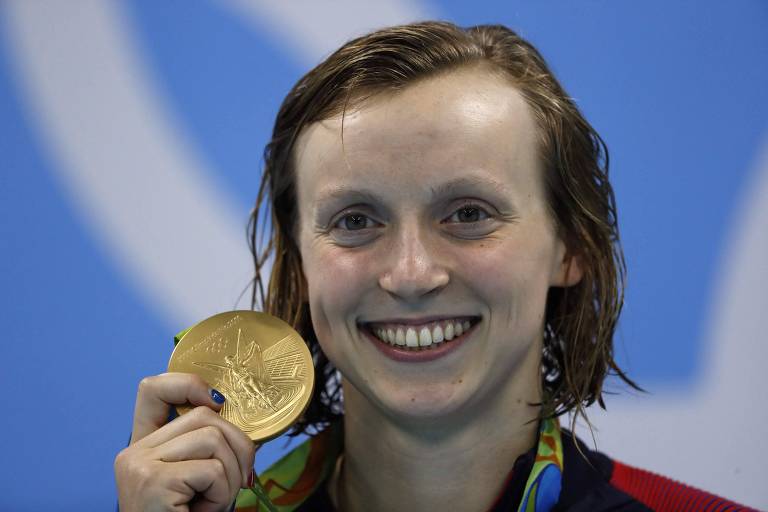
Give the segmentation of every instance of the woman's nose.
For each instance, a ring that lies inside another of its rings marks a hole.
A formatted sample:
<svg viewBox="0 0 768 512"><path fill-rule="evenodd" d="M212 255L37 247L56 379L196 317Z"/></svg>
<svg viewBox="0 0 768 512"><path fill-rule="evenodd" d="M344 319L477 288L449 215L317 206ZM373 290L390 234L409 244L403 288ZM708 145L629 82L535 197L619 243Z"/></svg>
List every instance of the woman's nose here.
<svg viewBox="0 0 768 512"><path fill-rule="evenodd" d="M402 234L398 239L395 246L390 249L390 254L384 257L388 263L386 269L379 279L379 285L386 291L397 298L412 301L445 287L449 281L449 272L439 261L441 259L437 249L426 244L416 232Z"/></svg>

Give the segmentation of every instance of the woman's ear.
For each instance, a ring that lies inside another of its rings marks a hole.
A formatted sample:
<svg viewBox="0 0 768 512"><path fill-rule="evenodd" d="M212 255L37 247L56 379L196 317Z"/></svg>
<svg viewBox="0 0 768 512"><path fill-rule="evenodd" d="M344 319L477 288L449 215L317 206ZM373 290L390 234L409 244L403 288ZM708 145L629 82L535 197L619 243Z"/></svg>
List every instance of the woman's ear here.
<svg viewBox="0 0 768 512"><path fill-rule="evenodd" d="M564 243L560 242L561 246L560 257L553 272L551 286L560 287L568 287L576 285L581 281L584 272L583 259L580 255L573 253L565 247Z"/></svg>

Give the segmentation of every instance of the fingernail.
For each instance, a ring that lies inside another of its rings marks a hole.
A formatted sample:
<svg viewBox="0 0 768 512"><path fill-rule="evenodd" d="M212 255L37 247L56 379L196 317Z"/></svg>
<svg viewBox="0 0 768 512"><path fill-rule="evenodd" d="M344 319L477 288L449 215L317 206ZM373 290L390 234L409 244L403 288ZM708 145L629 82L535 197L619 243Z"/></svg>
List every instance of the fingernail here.
<svg viewBox="0 0 768 512"><path fill-rule="evenodd" d="M248 488L253 487L255 479L255 472L252 468L248 478L247 485Z"/></svg>
<svg viewBox="0 0 768 512"><path fill-rule="evenodd" d="M210 391L210 394L214 402L218 404L222 404L226 401L224 395L217 390L212 388Z"/></svg>

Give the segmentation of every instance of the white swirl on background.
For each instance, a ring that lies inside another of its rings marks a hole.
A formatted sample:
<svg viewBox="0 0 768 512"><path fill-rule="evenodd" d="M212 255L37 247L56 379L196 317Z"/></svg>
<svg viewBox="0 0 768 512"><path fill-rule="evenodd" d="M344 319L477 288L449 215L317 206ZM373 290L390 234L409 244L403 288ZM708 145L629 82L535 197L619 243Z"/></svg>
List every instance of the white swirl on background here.
<svg viewBox="0 0 768 512"><path fill-rule="evenodd" d="M275 38L292 51L295 57L304 66L313 66L353 36L357 36L382 27L416 21L432 17L424 1L394 0L379 1L339 0L328 2L308 0L275 1L271 0L219 0L220 5L231 9L251 24L259 32L266 30L272 33Z"/></svg>
<svg viewBox="0 0 768 512"><path fill-rule="evenodd" d="M760 483L768 474L768 449L763 441L768 423L765 393L765 365L768 358L765 323L768 306L766 295L768 288L768 186L768 136L760 148L754 171L750 174L726 239L709 310L702 370L694 387L679 390L663 389L663 393L629 398L608 399L609 410L605 412L596 407L590 409L590 418L600 431L597 436L598 448L618 459L677 479L728 498L762 509L768 508L768 488ZM584 440L590 439L588 430L581 429L580 434Z"/></svg>
<svg viewBox="0 0 768 512"><path fill-rule="evenodd" d="M10 0L4 4L8 20L6 29L26 109L54 162L53 171L91 234L110 255L130 284L173 326L186 325L219 311L231 309L252 274L245 236L246 217L233 206L235 199L225 194L216 178L217 172L184 136L183 131L159 92L136 44L119 2L96 0L70 2ZM346 0L327 4L315 2L246 2L235 0L220 4L239 11L252 21L260 17L295 51L297 60L313 59L350 36L369 27L413 19L421 15L415 4L391 0L367 4Z"/></svg>
<svg viewBox="0 0 768 512"><path fill-rule="evenodd" d="M230 308L248 280L250 271L244 226L247 219L233 208L233 199L223 194L214 174L182 132L151 80L133 44L123 13L115 2L96 0L70 2L17 0L5 3L8 19L7 30L26 107L49 155L53 157L56 177L91 234L109 254L131 286L150 302L161 317L176 326L185 325Z"/></svg>
<svg viewBox="0 0 768 512"><path fill-rule="evenodd" d="M223 192L212 167L183 135L183 131L156 87L117 2L94 0L76 2L5 0L7 37L25 105L52 161L59 182L92 235L109 254L129 283L173 326L185 325L231 307L252 273L244 235L245 217L233 207L234 199ZM763 394L757 379L768 356L762 322L766 312L765 291L768 287L768 143L735 224L712 305L708 358L700 386L683 392L609 401L610 414L591 413L600 430L599 447L613 456L758 507L768 507L766 486L757 484L768 472L768 453L761 443L768 417ZM237 13L259 30L272 31L303 65L314 63L346 39L370 28L427 17L419 5L404 1L368 2L341 0L334 2L220 0L219 5Z"/></svg>

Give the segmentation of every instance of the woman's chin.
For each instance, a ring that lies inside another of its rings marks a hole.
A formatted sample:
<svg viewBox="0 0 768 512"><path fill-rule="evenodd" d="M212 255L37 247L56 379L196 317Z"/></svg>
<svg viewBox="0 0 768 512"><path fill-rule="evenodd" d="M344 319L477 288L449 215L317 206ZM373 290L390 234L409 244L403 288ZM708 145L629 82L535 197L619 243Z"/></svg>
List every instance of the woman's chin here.
<svg viewBox="0 0 768 512"><path fill-rule="evenodd" d="M446 420L459 414L466 409L467 396L464 396L466 391L461 382L453 382L424 385L410 388L394 387L387 389L378 389L375 400L383 410L386 415L397 421L413 421Z"/></svg>

